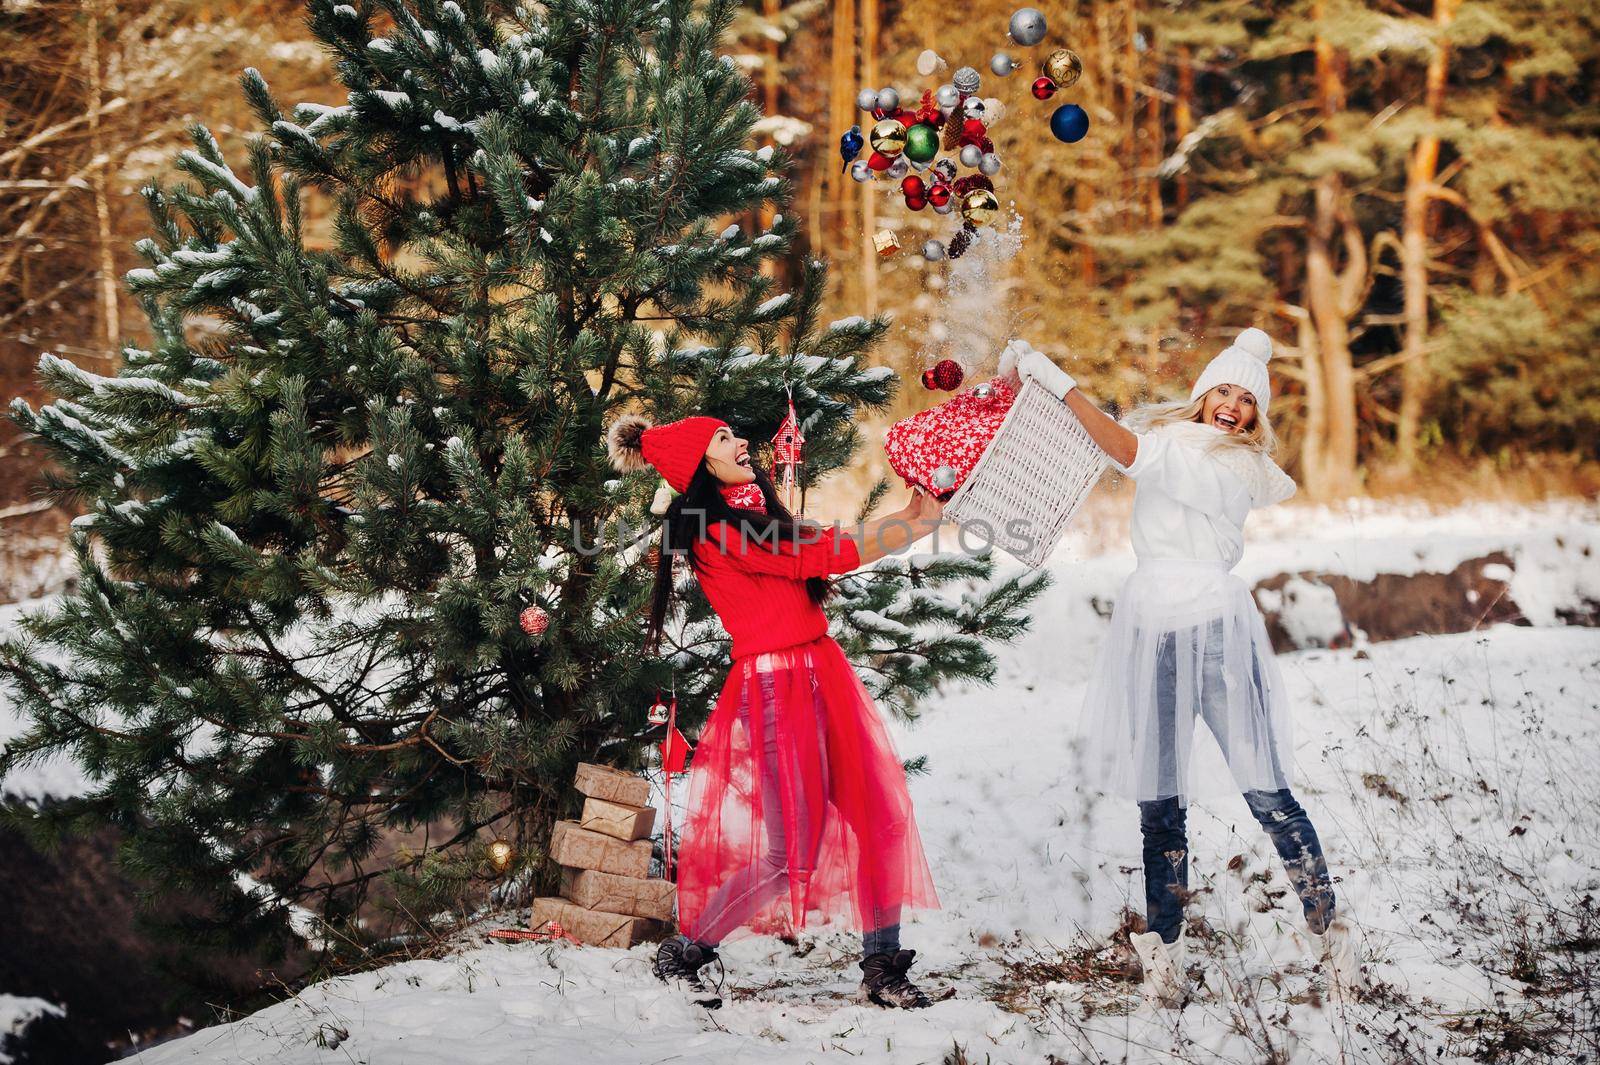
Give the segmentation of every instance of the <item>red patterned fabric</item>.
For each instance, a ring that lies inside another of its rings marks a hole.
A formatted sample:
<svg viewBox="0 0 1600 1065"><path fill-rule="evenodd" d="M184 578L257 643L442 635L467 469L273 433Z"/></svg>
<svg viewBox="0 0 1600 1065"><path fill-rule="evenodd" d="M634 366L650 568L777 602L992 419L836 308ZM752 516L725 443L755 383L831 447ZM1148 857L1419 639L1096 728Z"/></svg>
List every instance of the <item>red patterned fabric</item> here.
<svg viewBox="0 0 1600 1065"><path fill-rule="evenodd" d="M990 395L980 399L970 388L934 407L895 423L886 433L885 449L890 465L910 486L919 487L941 496L948 496L963 484L1003 422L1015 398L1015 393L1005 381L997 379L988 382ZM934 489L933 472L946 465L956 472L955 486L942 490Z"/></svg>
<svg viewBox="0 0 1600 1065"><path fill-rule="evenodd" d="M721 486L720 493L725 501L734 508L765 512L765 500L758 485L753 482L742 484Z"/></svg>

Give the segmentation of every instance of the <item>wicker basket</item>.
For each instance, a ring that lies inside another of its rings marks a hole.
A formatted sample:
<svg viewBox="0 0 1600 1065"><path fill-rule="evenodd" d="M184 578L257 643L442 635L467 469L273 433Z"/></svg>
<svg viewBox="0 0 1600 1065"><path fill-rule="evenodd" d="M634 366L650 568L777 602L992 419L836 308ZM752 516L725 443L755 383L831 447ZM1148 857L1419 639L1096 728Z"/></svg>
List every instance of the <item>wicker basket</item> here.
<svg viewBox="0 0 1600 1065"><path fill-rule="evenodd" d="M944 515L962 526L965 533L1005 550L1034 569L1042 565L1106 468L1107 458L1067 406L1032 379L1025 381L1006 418L967 479L950 500Z"/></svg>

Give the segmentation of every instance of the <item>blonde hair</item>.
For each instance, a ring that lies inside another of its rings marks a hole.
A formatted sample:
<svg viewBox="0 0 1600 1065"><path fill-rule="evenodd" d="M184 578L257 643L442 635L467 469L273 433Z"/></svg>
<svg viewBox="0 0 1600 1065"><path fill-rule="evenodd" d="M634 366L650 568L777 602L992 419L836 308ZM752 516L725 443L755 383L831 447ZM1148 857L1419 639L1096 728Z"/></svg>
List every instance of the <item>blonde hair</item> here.
<svg viewBox="0 0 1600 1065"><path fill-rule="evenodd" d="M1152 430L1168 424L1203 421L1206 392L1192 400L1155 403L1142 406L1131 412L1127 419L1128 426L1137 431ZM1239 447L1254 451L1269 457L1276 451L1278 440L1265 412L1258 405L1252 426L1243 432L1221 434L1213 447Z"/></svg>

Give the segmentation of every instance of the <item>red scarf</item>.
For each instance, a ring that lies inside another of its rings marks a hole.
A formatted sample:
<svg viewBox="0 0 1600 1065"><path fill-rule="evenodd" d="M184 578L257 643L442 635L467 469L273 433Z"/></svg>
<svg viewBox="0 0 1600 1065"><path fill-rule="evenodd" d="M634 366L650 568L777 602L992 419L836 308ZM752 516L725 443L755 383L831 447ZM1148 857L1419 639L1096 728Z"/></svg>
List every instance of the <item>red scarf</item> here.
<svg viewBox="0 0 1600 1065"><path fill-rule="evenodd" d="M733 508L765 512L765 502L759 486L754 481L737 485L720 485L720 491L725 501Z"/></svg>

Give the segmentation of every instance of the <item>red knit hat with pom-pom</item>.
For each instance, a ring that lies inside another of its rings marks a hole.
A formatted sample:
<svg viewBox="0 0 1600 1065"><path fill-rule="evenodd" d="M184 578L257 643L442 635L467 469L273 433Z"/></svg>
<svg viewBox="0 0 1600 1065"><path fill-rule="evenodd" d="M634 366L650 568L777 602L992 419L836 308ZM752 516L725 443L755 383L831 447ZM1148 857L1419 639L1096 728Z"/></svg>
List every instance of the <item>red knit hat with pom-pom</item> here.
<svg viewBox="0 0 1600 1065"><path fill-rule="evenodd" d="M686 491L717 430L728 426L726 422L712 416L694 416L661 426L654 426L645 418L635 415L625 415L614 422L607 434L607 445L612 465L622 473L653 466L676 492Z"/></svg>

